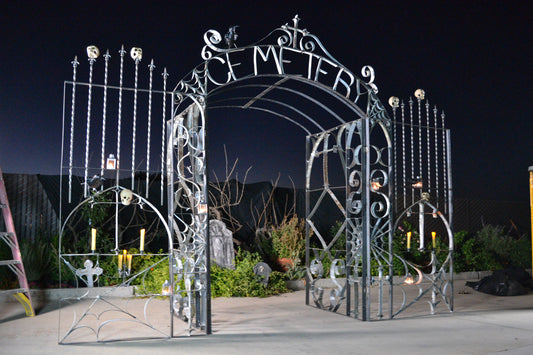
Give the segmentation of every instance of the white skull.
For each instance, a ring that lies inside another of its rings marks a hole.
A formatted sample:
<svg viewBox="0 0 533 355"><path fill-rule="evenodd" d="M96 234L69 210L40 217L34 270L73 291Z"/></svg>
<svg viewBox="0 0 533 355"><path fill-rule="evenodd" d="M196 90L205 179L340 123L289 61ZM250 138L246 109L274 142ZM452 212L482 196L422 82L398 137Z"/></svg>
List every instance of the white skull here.
<svg viewBox="0 0 533 355"><path fill-rule="evenodd" d="M420 100L424 100L425 96L425 91L422 89L417 89L414 94L417 99Z"/></svg>
<svg viewBox="0 0 533 355"><path fill-rule="evenodd" d="M120 196L121 202L123 205L130 205L132 201L133 195L132 191L128 189L125 189L120 192Z"/></svg>
<svg viewBox="0 0 533 355"><path fill-rule="evenodd" d="M96 46L92 45L87 47L87 54L90 59L95 59L99 57L100 53L99 49Z"/></svg>
<svg viewBox="0 0 533 355"><path fill-rule="evenodd" d="M140 61L142 58L142 50L141 48L133 47L130 52L130 55L132 59Z"/></svg>
<svg viewBox="0 0 533 355"><path fill-rule="evenodd" d="M394 96L391 96L388 102L391 107L395 108L399 107L399 98Z"/></svg>

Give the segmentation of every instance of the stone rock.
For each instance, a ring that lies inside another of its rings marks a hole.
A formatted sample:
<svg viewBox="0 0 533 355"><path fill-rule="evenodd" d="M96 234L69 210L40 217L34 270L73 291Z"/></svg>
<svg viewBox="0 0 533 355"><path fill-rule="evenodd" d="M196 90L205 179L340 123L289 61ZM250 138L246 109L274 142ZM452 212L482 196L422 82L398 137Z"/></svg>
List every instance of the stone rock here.
<svg viewBox="0 0 533 355"><path fill-rule="evenodd" d="M234 260L235 252L234 254L233 237L232 233L223 222L218 220L210 220L209 223L210 251L211 262L221 267L233 269L235 268Z"/></svg>

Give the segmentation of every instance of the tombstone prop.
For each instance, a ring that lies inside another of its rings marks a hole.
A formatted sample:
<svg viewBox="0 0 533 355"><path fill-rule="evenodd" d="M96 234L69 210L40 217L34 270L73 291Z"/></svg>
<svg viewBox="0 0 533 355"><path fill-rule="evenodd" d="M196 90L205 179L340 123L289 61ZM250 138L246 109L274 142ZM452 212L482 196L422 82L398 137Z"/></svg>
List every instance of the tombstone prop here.
<svg viewBox="0 0 533 355"><path fill-rule="evenodd" d="M272 270L269 265L263 262L259 262L261 263L256 264L253 269L254 273L266 287L268 285L269 277Z"/></svg>
<svg viewBox="0 0 533 355"><path fill-rule="evenodd" d="M234 255L233 236L231 232L222 221L216 220L210 220L209 223L210 246L211 250L210 254L212 262L221 267L234 269Z"/></svg>
<svg viewBox="0 0 533 355"><path fill-rule="evenodd" d="M103 271L102 268L98 267L99 266L93 268L93 262L90 260L86 260L84 263L85 268L76 270L76 275L82 279L87 285L87 287L93 287L94 285L94 281L96 281L99 275L101 275ZM96 279L92 278L96 275Z"/></svg>

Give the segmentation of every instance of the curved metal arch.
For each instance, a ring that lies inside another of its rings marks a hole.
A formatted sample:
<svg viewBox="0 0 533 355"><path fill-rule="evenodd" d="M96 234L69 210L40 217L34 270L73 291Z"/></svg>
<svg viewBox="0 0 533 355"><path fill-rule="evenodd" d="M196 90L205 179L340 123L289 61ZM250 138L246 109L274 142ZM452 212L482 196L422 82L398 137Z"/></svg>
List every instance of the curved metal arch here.
<svg viewBox="0 0 533 355"><path fill-rule="evenodd" d="M307 135L311 134L311 132L307 130L307 128L285 115L280 114L274 111L263 108L255 107L250 107L247 109L251 109L263 112L265 112L284 119L294 124L299 127L306 132ZM225 106L218 106L210 107L210 109L218 109L231 108L242 109L242 107L240 106L232 106L229 105Z"/></svg>
<svg viewBox="0 0 533 355"><path fill-rule="evenodd" d="M215 88L207 94L208 96L233 90L249 87L263 87L268 88L274 86L273 90L278 89L288 91L294 94L299 95L311 101L322 108L326 109L325 105L310 96L290 88L277 85L257 84L249 84L234 86L232 84L255 79L258 78L285 78L305 84L318 89L336 99L346 107L355 113L361 118L367 116L367 115L359 106L331 88L319 82L295 75L285 74L263 74L261 75L249 75L230 82ZM345 123L345 120L339 119L337 115L331 114L341 123Z"/></svg>
<svg viewBox="0 0 533 355"><path fill-rule="evenodd" d="M277 100L270 99L264 98L257 98L256 101L263 101L279 105L287 108L295 112L312 123L316 127L323 132L324 128L305 113L291 105L287 104L284 102ZM231 97L226 99L215 101L211 101L211 103L222 103L226 101L230 101L245 100L255 99L255 97ZM258 107L249 106L245 108L242 106L237 106L229 105L226 107L245 109L253 109ZM221 108L225 106L212 106L208 109ZM308 130L304 129L307 135L312 133ZM269 113L270 112L276 112L266 109ZM298 126L303 127L298 124Z"/></svg>
<svg viewBox="0 0 533 355"><path fill-rule="evenodd" d="M442 213L434 206L429 202L424 200L420 200L407 207L397 218L394 224L393 232L398 228L398 224L404 215L406 215L409 210L414 207L420 203L424 203L425 205L429 206L434 213L436 213L443 223L446 229L448 235L449 245L449 252L452 252L454 249L454 237L450 226L448 222Z"/></svg>
<svg viewBox="0 0 533 355"><path fill-rule="evenodd" d="M96 197L108 192L115 190L114 192L118 193L117 189L127 189L123 187L118 185L117 186L113 186L98 192L79 203L69 214L66 218L61 227L59 231L59 251L61 251L61 247L63 236L64 229L67 223L74 214L84 205ZM169 250L173 249L172 248L172 235L168 226L164 218L156 207L146 199L132 191L133 196L137 197L141 202L150 206L157 215L161 221L167 233L168 240L169 244Z"/></svg>
<svg viewBox="0 0 533 355"><path fill-rule="evenodd" d="M310 96L299 92L296 90L290 88L280 87L277 89L289 92L298 96L300 96L312 102L318 106L323 109L336 119L341 124L346 123L346 121L345 121L334 112L326 106L325 106L317 100ZM271 85L261 84L258 84L254 85L246 85L238 88L255 87L260 87L269 88L270 86Z"/></svg>

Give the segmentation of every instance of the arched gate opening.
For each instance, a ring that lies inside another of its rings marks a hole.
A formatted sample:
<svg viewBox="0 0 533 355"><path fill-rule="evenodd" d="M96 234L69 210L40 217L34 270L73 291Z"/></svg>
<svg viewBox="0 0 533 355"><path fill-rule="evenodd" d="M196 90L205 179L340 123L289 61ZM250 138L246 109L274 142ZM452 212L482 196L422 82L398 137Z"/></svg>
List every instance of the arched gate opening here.
<svg viewBox="0 0 533 355"><path fill-rule="evenodd" d="M440 296L452 311L453 300L449 285L451 280L453 239L447 218L451 218L451 208L443 215L438 209L451 199L451 184L448 176L430 175L430 151L423 175L422 130L428 134L424 142L430 147L430 137L443 135L442 142L449 142L449 134L441 127L430 126L428 107L427 125L418 124L406 122L402 103L402 122L396 121L397 98L391 102L395 120L391 119L378 97L372 67L363 66L360 78L336 60L313 33L299 27L297 15L292 23L277 28L259 42L245 47L235 46L236 34L232 28L225 37L215 30L206 31L201 55L204 61L179 82L172 91L167 91L165 70L163 91L152 90L152 67L150 67L150 88L144 91L137 88L137 69L142 53L135 48L130 53L135 62L135 86L133 90L133 132L131 157L120 158L120 115L123 95L122 64L117 100L119 109L117 152L118 164L131 159L131 190L135 190L136 173L135 156L137 93L148 94L148 125L145 199L137 191L138 202L150 201L150 125L152 93L160 94L162 106L160 192L160 203L167 211L166 222L170 242L168 248L169 279L158 296L168 297L170 304L170 337L175 336L174 315L186 320L188 334L195 329L211 334L209 211L209 115L211 110L236 109L266 113L277 119L281 118L301 129L306 143L305 167L306 271L306 304L363 320L393 318L430 292L432 313ZM437 258L435 241L431 250L431 272L397 254L395 244L406 237L400 220L395 220L395 214L401 217L419 215L419 250L424 252L424 219L435 214L444 222L448 244L444 259ZM71 191L75 105L76 65L73 61L72 102L69 162L63 165L69 172L69 200ZM421 291L411 302L404 291L400 307L394 307L394 286L408 287L411 274L419 275L414 283ZM413 187L414 174L407 179L405 166L421 168L418 178L425 178L436 194L436 200ZM334 236L328 236L320 217L321 209L337 215L340 224ZM85 163L85 185L89 186L88 163L91 97L91 89L98 86L89 81L88 88L88 103ZM103 132L105 128L107 84L107 61L106 57L106 81L103 87ZM415 128L419 130L419 159L415 161L413 152ZM449 148L441 150L446 163L434 159L436 167L449 167ZM405 129L411 134L411 160L406 152ZM445 182L444 201L439 200L439 181ZM102 133L102 157L100 163L103 176L105 134ZM120 186L117 172L116 196L126 188ZM98 335L102 325L91 328ZM396 176L402 166L404 175ZM155 329L147 320L144 325ZM87 186L83 194L91 194ZM119 254L118 245L113 253Z"/></svg>

